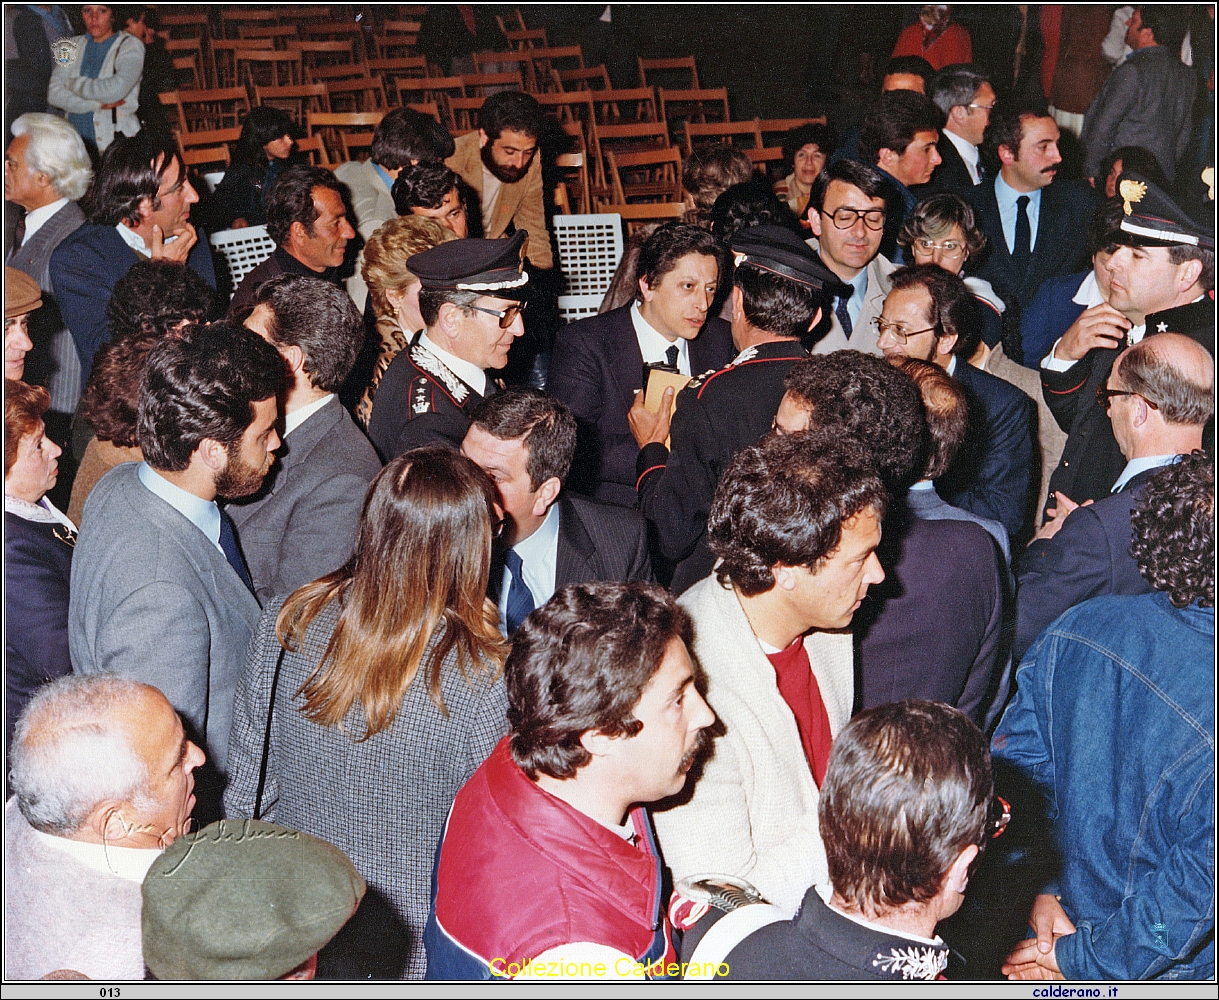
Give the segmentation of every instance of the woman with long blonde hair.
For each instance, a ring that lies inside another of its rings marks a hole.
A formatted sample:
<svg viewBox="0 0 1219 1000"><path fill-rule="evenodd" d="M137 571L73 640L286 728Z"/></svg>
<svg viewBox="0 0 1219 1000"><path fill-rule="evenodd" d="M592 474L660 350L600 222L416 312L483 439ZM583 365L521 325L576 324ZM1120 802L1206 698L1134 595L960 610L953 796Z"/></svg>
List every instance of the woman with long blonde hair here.
<svg viewBox="0 0 1219 1000"><path fill-rule="evenodd" d="M264 611L236 697L225 805L228 816L263 818L328 840L347 853L370 887L357 915L319 956L319 974L328 978L422 978L426 965L422 935L428 912L433 854L454 796L506 731L506 703L501 672L507 649L494 607L486 598L492 539L499 524L494 483L472 461L445 449L423 448L406 453L388 464L368 488L353 558L343 568L270 603Z"/></svg>

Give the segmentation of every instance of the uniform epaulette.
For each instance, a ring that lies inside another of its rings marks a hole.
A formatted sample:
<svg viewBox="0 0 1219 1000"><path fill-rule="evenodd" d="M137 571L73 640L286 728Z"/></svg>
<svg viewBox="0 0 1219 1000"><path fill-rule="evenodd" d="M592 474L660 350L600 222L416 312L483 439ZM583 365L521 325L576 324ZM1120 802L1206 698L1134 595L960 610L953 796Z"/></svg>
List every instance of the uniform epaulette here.
<svg viewBox="0 0 1219 1000"><path fill-rule="evenodd" d="M431 382L426 376L418 376L413 380L409 391L410 407L413 415L421 415L432 411L432 401L429 389Z"/></svg>
<svg viewBox="0 0 1219 1000"><path fill-rule="evenodd" d="M685 388L697 390L701 388L708 378L716 374L723 369L711 369L691 379Z"/></svg>

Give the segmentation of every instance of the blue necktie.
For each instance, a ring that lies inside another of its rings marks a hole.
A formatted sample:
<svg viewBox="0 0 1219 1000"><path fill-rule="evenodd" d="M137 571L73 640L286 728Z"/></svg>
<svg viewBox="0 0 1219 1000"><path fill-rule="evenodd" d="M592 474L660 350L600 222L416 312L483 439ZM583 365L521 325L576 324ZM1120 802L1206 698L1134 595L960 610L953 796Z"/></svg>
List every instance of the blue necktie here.
<svg viewBox="0 0 1219 1000"><path fill-rule="evenodd" d="M1031 199L1026 195L1018 197L1016 204L1016 221L1014 247L1012 253L1012 260L1022 272L1026 269L1031 257L1031 225L1026 211Z"/></svg>
<svg viewBox="0 0 1219 1000"><path fill-rule="evenodd" d="M666 364L671 367L677 369L679 351L678 347L674 345L666 349Z"/></svg>
<svg viewBox="0 0 1219 1000"><path fill-rule="evenodd" d="M842 327L844 334L848 339L851 335L853 326L848 307L848 303L850 296L839 296L835 309L835 313Z"/></svg>
<svg viewBox="0 0 1219 1000"><path fill-rule="evenodd" d="M506 606L506 622L508 634L511 635L535 608L533 596L523 580L522 569L522 561L518 553L510 549L505 556L505 562L511 574L511 579Z"/></svg>
<svg viewBox="0 0 1219 1000"><path fill-rule="evenodd" d="M226 558L245 586L253 593L254 588L236 539L231 520L224 511L220 509L220 533L219 542Z"/></svg>

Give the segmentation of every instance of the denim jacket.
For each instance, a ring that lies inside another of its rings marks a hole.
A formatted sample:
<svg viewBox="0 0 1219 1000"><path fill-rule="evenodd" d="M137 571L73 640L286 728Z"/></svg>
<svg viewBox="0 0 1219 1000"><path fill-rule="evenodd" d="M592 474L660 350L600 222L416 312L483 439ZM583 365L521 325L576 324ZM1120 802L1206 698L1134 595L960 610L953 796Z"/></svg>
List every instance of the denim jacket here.
<svg viewBox="0 0 1219 1000"><path fill-rule="evenodd" d="M1101 597L1071 608L1042 633L1017 672L1018 693L1003 718L993 740L993 756L1016 767L1043 792L1062 864L1058 883L1041 889L1057 894L1078 932L1058 939L1055 958L1067 979L1201 979L1214 977L1214 805L1215 749L1214 608L1175 608L1163 592L1146 595Z"/></svg>

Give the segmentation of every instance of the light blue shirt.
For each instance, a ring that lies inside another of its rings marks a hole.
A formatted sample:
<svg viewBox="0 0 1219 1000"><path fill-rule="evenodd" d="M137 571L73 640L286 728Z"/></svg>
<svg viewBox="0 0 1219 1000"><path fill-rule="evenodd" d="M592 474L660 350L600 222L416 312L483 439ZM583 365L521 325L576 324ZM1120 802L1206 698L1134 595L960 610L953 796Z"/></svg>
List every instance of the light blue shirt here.
<svg viewBox="0 0 1219 1000"><path fill-rule="evenodd" d="M155 472L146 462L142 462L137 471L138 478L147 489L178 511L200 530L216 547L223 555L223 550L219 542L221 525L220 512L216 503L201 498L180 488Z"/></svg>
<svg viewBox="0 0 1219 1000"><path fill-rule="evenodd" d="M1130 460L1110 492L1119 493L1132 478L1147 470L1163 467L1174 464L1180 460L1182 456L1175 454L1170 455L1147 456Z"/></svg>
<svg viewBox="0 0 1219 1000"><path fill-rule="evenodd" d="M373 166L375 170L385 184L386 188L392 193L392 189L394 184L394 180L382 166L374 162Z"/></svg>
<svg viewBox="0 0 1219 1000"><path fill-rule="evenodd" d="M866 267L847 283L853 288L852 294L847 301L847 310L852 322L852 333L857 325L864 301L868 282L868 268Z"/></svg>
<svg viewBox="0 0 1219 1000"><path fill-rule="evenodd" d="M1027 195L1030 200L1025 211L1030 225L1030 251L1035 249L1038 233L1039 213L1042 188L1029 192L1018 192L1005 183L1001 175L995 177L995 193L1001 219L1004 237L1009 253L1014 251L1016 227L1016 199Z"/></svg>
<svg viewBox="0 0 1219 1000"><path fill-rule="evenodd" d="M558 538L560 519L557 502L550 507L544 521L534 533L515 545L512 549L522 558L521 570L524 582L533 597L535 608L542 606L555 592ZM511 584L511 572L504 566L499 605L501 630L506 634L506 616L508 595Z"/></svg>

